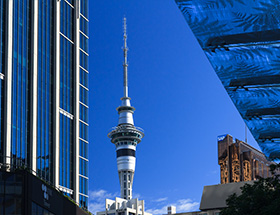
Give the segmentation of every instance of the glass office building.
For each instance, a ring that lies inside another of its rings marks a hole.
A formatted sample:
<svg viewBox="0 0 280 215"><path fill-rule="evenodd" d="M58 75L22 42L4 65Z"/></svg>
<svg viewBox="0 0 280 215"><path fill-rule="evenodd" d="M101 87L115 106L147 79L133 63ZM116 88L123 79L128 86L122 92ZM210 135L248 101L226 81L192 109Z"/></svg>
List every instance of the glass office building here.
<svg viewBox="0 0 280 215"><path fill-rule="evenodd" d="M8 1L0 1L0 127L0 166L5 169L23 166L31 170L42 179L54 185L86 209L88 196L88 66L88 0L10 0Z"/></svg>

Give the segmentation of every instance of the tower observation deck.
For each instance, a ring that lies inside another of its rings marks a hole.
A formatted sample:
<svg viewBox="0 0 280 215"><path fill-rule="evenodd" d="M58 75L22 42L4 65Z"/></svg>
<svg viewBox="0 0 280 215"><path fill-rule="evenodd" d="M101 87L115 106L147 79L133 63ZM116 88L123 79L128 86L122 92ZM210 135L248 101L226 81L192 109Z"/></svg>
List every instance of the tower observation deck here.
<svg viewBox="0 0 280 215"><path fill-rule="evenodd" d="M108 137L110 138L112 143L116 145L117 160L117 164L119 176L121 191L121 198L129 200L132 199L132 188L135 169L136 157L136 145L142 141L140 140L144 137L144 133L142 129L134 126L133 114L135 110L135 108L131 106L130 101L131 100L128 96L128 85L127 70L128 66L127 57L128 48L127 45L126 22L126 18L124 18L124 45L123 49L124 55L123 71L124 81L124 95L121 99L122 103L117 109L119 116L118 126L114 127L112 131L108 133Z"/></svg>

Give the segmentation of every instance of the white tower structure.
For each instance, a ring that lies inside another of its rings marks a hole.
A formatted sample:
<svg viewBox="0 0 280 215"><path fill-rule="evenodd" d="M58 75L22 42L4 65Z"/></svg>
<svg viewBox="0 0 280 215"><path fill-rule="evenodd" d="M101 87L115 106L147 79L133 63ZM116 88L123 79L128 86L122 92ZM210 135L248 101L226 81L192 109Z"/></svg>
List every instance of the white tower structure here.
<svg viewBox="0 0 280 215"><path fill-rule="evenodd" d="M126 22L126 18L124 18L124 45L123 49L124 55L123 71L124 81L124 95L121 99L122 103L117 109L119 116L118 126L113 128L113 129L108 135L112 143L116 145L117 160L117 164L119 176L121 191L121 198L129 200L132 199L132 187L135 169L136 155L135 157L136 148L137 144L141 142L141 140L144 136L143 130L140 128L134 126L133 115L135 108L131 106L130 102L130 98L128 96L128 86L127 71L128 67L127 56L128 49L127 45Z"/></svg>

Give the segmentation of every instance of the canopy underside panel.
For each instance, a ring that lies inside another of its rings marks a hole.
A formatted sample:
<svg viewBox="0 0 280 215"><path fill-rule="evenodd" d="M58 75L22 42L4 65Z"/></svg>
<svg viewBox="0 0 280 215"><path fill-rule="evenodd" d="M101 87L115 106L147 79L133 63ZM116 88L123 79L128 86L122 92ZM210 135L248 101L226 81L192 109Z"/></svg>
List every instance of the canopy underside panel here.
<svg viewBox="0 0 280 215"><path fill-rule="evenodd" d="M250 130L252 134L267 157L272 160L280 160L280 0L175 0L178 6L209 60L229 95Z"/></svg>

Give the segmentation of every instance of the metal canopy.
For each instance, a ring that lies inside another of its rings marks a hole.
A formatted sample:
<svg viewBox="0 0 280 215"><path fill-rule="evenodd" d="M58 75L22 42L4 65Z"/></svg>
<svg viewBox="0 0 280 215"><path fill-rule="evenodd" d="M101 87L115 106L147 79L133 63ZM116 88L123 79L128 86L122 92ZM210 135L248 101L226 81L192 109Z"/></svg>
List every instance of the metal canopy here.
<svg viewBox="0 0 280 215"><path fill-rule="evenodd" d="M175 0L178 6L224 86L248 127L264 153L271 160L280 160L280 0Z"/></svg>

